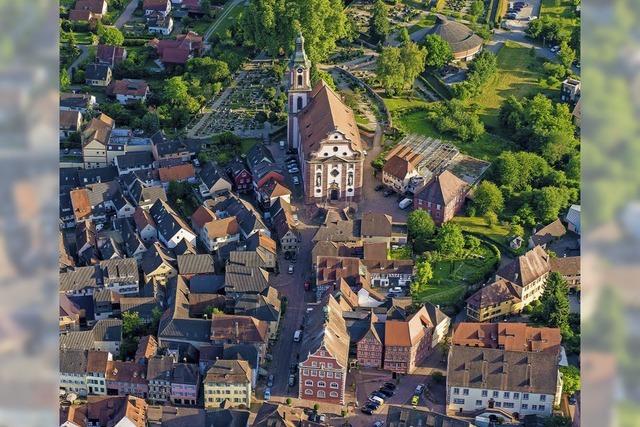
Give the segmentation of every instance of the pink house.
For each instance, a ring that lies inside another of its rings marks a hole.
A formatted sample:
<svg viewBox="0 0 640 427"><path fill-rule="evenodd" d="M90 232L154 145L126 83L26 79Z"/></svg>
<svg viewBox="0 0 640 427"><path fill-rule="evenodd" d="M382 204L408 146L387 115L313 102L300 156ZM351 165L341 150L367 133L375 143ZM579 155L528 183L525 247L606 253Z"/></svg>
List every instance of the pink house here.
<svg viewBox="0 0 640 427"><path fill-rule="evenodd" d="M171 385L170 399L174 404L187 405L195 405L197 402L200 376L197 364L179 363L173 365L173 371Z"/></svg>

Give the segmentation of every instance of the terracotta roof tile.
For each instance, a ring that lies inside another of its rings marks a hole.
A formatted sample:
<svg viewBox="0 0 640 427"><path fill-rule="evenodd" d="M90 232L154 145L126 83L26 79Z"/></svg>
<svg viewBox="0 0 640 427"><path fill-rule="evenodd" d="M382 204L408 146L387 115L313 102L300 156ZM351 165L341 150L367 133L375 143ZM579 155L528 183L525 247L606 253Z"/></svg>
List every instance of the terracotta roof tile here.
<svg viewBox="0 0 640 427"><path fill-rule="evenodd" d="M159 170L159 177L162 182L168 182L175 181L184 180L195 177L195 170L193 165L189 163L179 165L161 168Z"/></svg>

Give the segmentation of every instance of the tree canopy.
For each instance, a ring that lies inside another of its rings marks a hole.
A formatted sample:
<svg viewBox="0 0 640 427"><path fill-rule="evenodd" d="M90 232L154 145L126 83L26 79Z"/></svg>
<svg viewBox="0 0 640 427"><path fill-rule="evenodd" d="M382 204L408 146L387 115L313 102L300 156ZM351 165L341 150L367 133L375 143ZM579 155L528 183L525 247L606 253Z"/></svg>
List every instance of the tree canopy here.
<svg viewBox="0 0 640 427"><path fill-rule="evenodd" d="M465 240L461 228L457 225L449 222L444 224L437 233L436 244L438 251L446 256L456 256L460 254L464 248Z"/></svg>
<svg viewBox="0 0 640 427"><path fill-rule="evenodd" d="M388 15L388 6L381 0L376 0L374 4L369 24L369 36L376 42L384 42L390 31L390 23Z"/></svg>
<svg viewBox="0 0 640 427"><path fill-rule="evenodd" d="M541 304L536 307L532 317L536 321L541 322L550 327L558 328L563 332L569 330L569 313L570 309L568 297L568 290L567 283L558 272L552 272L547 279L543 294L540 299Z"/></svg>
<svg viewBox="0 0 640 427"><path fill-rule="evenodd" d="M435 225L431 216L428 212L422 209L416 209L409 214L407 220L408 235L411 242L416 253L421 253L426 251L429 240L433 237L435 230Z"/></svg>
<svg viewBox="0 0 640 427"><path fill-rule="evenodd" d="M300 30L304 35L306 52L312 62L319 62L327 58L336 46L336 41L348 35L347 19L342 0L252 0L246 8L242 16L242 26L246 41L261 49L266 49L270 55L289 54L294 49L294 42Z"/></svg>
<svg viewBox="0 0 640 427"><path fill-rule="evenodd" d="M124 36L118 28L110 26L106 26L100 25L97 32L100 42L104 44L111 45L121 46L124 42Z"/></svg>
<svg viewBox="0 0 640 427"><path fill-rule="evenodd" d="M571 365L567 366L561 366L559 370L562 374L563 386L563 392L569 395L573 395L577 391L581 389L580 370L576 366Z"/></svg>
<svg viewBox="0 0 640 427"><path fill-rule="evenodd" d="M449 44L437 34L430 34L425 37L423 44L427 51L426 60L426 65L435 68L439 68L445 65L454 59L452 50Z"/></svg>
<svg viewBox="0 0 640 427"><path fill-rule="evenodd" d="M484 181L479 184L474 193L474 204L479 215L485 215L490 212L498 214L501 211L504 205L504 199L501 191L495 184L489 181Z"/></svg>
<svg viewBox="0 0 640 427"><path fill-rule="evenodd" d="M424 69L424 64L426 51L414 43L410 42L398 47L384 47L377 60L377 74L383 87L387 93L395 94L411 88L416 78Z"/></svg>
<svg viewBox="0 0 640 427"><path fill-rule="evenodd" d="M432 268L430 264L427 260L423 260L416 263L416 272L414 280L411 285L411 289L412 296L422 291L428 286L428 282L432 279L433 275Z"/></svg>

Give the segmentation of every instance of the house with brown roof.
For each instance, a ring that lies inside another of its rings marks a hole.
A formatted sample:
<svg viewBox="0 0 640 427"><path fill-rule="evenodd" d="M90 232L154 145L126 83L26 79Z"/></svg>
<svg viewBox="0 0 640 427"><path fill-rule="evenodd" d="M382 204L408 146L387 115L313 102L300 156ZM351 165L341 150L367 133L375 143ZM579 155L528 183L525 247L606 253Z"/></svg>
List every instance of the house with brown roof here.
<svg viewBox="0 0 640 427"><path fill-rule="evenodd" d="M122 79L120 80L116 80L107 87L107 94L115 97L119 103L125 105L130 103L145 102L149 91L149 87L145 80L137 79Z"/></svg>
<svg viewBox="0 0 640 427"><path fill-rule="evenodd" d="M580 256L575 256L571 257L550 258L550 268L552 272L558 272L567 283L570 288L580 288L581 282L581 265Z"/></svg>
<svg viewBox="0 0 640 427"><path fill-rule="evenodd" d="M163 285L166 284L169 279L177 275L177 264L176 259L170 250L166 249L160 242L154 242L144 254L142 257L141 266L145 281L145 283L151 283Z"/></svg>
<svg viewBox="0 0 640 427"><path fill-rule="evenodd" d="M206 409L220 408L222 402L227 401L233 407L249 407L251 403L252 393L252 369L246 360L216 360L209 368L204 379L204 403Z"/></svg>
<svg viewBox="0 0 640 427"><path fill-rule="evenodd" d="M150 15L155 13L159 13L166 17L170 13L171 9L171 0L144 0L143 5L144 15Z"/></svg>
<svg viewBox="0 0 640 427"><path fill-rule="evenodd" d="M125 47L112 45L98 44L96 52L96 61L100 63L105 64L113 68L117 65L121 63L126 59L127 55L127 51Z"/></svg>
<svg viewBox="0 0 640 427"><path fill-rule="evenodd" d="M328 290L337 290L340 283L340 279L344 279L353 289L361 286L363 282L370 283L369 273L359 258L351 257L323 256L319 256L316 262L316 279L317 293L318 297L322 297Z"/></svg>
<svg viewBox="0 0 640 427"><path fill-rule="evenodd" d="M411 146L400 143L395 147L386 155L382 173L382 183L400 194L404 194L409 189L412 178L420 177L419 164L424 160L424 155Z"/></svg>
<svg viewBox="0 0 640 427"><path fill-rule="evenodd" d="M275 231L275 236L278 240L281 250L287 252L297 252L301 241L300 233L297 226L297 222L294 216L293 208L288 202L283 199L279 199L272 207L277 209L271 209L272 217L272 224Z"/></svg>
<svg viewBox="0 0 640 427"><path fill-rule="evenodd" d="M108 9L106 0L77 0L73 9L69 13L69 20L74 21L86 21L92 23L94 23L102 18L106 14Z"/></svg>
<svg viewBox="0 0 640 427"><path fill-rule="evenodd" d="M554 406L559 405L562 388L562 380L558 369L559 359L556 351L516 351L499 348L452 345L449 351L447 366L446 404L448 413L464 415L473 414L479 411L495 409L519 418L532 414L544 417L551 415Z"/></svg>
<svg viewBox="0 0 640 427"><path fill-rule="evenodd" d="M150 14L146 16L147 32L154 34L161 34L167 36L172 32L174 24L172 16L166 16L161 12L155 11Z"/></svg>
<svg viewBox="0 0 640 427"><path fill-rule="evenodd" d="M558 218L556 220L534 232L529 239L529 248L531 249L537 246L541 246L543 249L547 249L547 245L560 238L566 234L566 228Z"/></svg>
<svg viewBox="0 0 640 427"><path fill-rule="evenodd" d="M274 240L263 232L260 231L253 234L245 240L245 251L251 251L256 253L262 261L264 266L263 268L270 269L275 269L277 257L277 245Z"/></svg>
<svg viewBox="0 0 640 427"><path fill-rule="evenodd" d="M387 214L370 212L362 213L360 228L361 236L363 243L386 243L388 248L394 244L399 245L403 245L407 243L407 232L406 223L402 223L394 222L392 216Z"/></svg>
<svg viewBox="0 0 640 427"><path fill-rule="evenodd" d="M148 394L148 382L146 378L146 366L133 361L125 361L115 360L107 363L106 379L107 395L128 396L134 396L142 398L146 398Z"/></svg>
<svg viewBox="0 0 640 427"><path fill-rule="evenodd" d="M352 110L344 104L339 95L321 81L315 87L311 86L311 65L304 48L304 39L301 34L295 39L295 49L290 61L288 95L289 99L288 142L290 147L298 149L299 161L306 203L317 203L331 200L356 201L361 197L363 178L364 150L356 120Z"/></svg>
<svg viewBox="0 0 640 427"><path fill-rule="evenodd" d="M232 184L229 180L224 170L217 165L211 162L207 162L203 164L198 176L200 183L199 188L201 196L204 198L221 194L231 192L232 188Z"/></svg>
<svg viewBox="0 0 640 427"><path fill-rule="evenodd" d="M413 372L418 365L428 356L439 342L446 336L451 320L436 306L426 303L415 313L407 317L397 317L387 318L385 325L385 338L384 369L406 374Z"/></svg>
<svg viewBox="0 0 640 427"><path fill-rule="evenodd" d="M149 45L155 48L159 58L166 65L184 65L191 58L200 55L203 47L203 37L192 31L187 33L178 35L175 40L164 39L162 40L155 39L150 41Z"/></svg>
<svg viewBox="0 0 640 427"><path fill-rule="evenodd" d="M318 303L314 304L306 322L300 352L300 363L298 364L299 380L298 398L308 400L337 404L345 404L345 389L348 364L350 339L340 306L333 296L329 295Z"/></svg>
<svg viewBox="0 0 640 427"><path fill-rule="evenodd" d="M357 337L351 337L352 341L356 343L356 355L359 366L363 367L382 368L383 362L385 335L385 326L384 322L380 322L376 314L371 311L368 321L367 327L362 335Z"/></svg>
<svg viewBox="0 0 640 427"><path fill-rule="evenodd" d="M211 325L211 342L214 344L248 344L254 346L257 350L261 358L265 356L268 337L268 331L269 325L264 321L259 320L250 316L217 314L212 316Z"/></svg>
<svg viewBox="0 0 640 427"><path fill-rule="evenodd" d="M470 188L468 184L447 170L434 178L414 195L414 208L428 211L436 224L440 225L448 221L456 215L462 208Z"/></svg>
<svg viewBox="0 0 640 427"><path fill-rule="evenodd" d="M239 241L240 233L239 225L235 216L218 217L208 206L199 206L191 217L191 222L193 229L198 235L198 239L210 252L214 252L227 243Z"/></svg>
<svg viewBox="0 0 640 427"><path fill-rule="evenodd" d="M68 138L72 133L79 132L81 127L82 121L82 115L79 111L73 110L60 110L59 115L59 138L61 139Z"/></svg>
<svg viewBox="0 0 640 427"><path fill-rule="evenodd" d="M154 221L149 212L139 207L138 206L134 212L133 219L136 226L136 230L144 242L150 242L157 239L157 229Z"/></svg>
<svg viewBox="0 0 640 427"><path fill-rule="evenodd" d="M520 312L523 308L542 296L547 278L551 270L550 257L539 245L498 270L494 281L484 286L467 299L467 315L469 319L482 322Z"/></svg>
<svg viewBox="0 0 640 427"><path fill-rule="evenodd" d="M171 181L182 182L196 183L196 175L194 166L190 163L185 163L179 165L163 167L158 170L160 180L166 191Z"/></svg>
<svg viewBox="0 0 640 427"><path fill-rule="evenodd" d="M87 401L86 420L87 426L110 426L125 425L133 427L146 427L147 415L147 410L148 406L144 399L139 398L132 396L89 396Z"/></svg>
<svg viewBox="0 0 640 427"><path fill-rule="evenodd" d="M273 178L261 186L258 190L258 196L260 201L265 208L269 208L274 204L276 200L281 199L287 202L287 203L291 203L291 196L292 192L286 187Z"/></svg>
<svg viewBox="0 0 640 427"><path fill-rule="evenodd" d="M110 140L112 130L116 127L113 119L103 113L99 116L92 119L81 134L83 160L85 169L97 168L107 166L107 155L106 157L107 146Z"/></svg>
<svg viewBox="0 0 640 427"><path fill-rule="evenodd" d="M495 348L510 351L537 352L551 352L559 355L562 337L559 328L535 327L529 326L524 323L510 323L506 322L494 323L472 323L462 322L456 325L450 344L455 345L472 347Z"/></svg>

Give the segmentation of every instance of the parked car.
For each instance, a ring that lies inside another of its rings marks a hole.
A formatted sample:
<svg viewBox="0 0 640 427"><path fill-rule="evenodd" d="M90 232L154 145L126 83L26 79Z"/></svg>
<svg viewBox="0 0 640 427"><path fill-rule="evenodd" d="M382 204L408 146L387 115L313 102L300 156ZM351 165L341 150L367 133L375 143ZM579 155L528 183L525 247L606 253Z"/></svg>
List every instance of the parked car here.
<svg viewBox="0 0 640 427"><path fill-rule="evenodd" d="M388 388L392 390L394 390L396 389L396 385L394 383L390 382L385 382L383 385L383 387Z"/></svg>
<svg viewBox="0 0 640 427"><path fill-rule="evenodd" d="M384 422L382 421L376 421L373 425L373 427L382 427L384 426Z"/></svg>
<svg viewBox="0 0 640 427"><path fill-rule="evenodd" d="M286 148L285 147L285 142L286 141L283 140L279 141L279 147L282 149Z"/></svg>
<svg viewBox="0 0 640 427"><path fill-rule="evenodd" d="M389 398L393 396L394 392L388 389L382 388L378 390L380 391L379 392L385 396L387 398Z"/></svg>
<svg viewBox="0 0 640 427"><path fill-rule="evenodd" d="M290 373L295 374L297 371L297 364L293 363L290 366Z"/></svg>
<svg viewBox="0 0 640 427"><path fill-rule="evenodd" d="M293 274L294 272L294 266L293 264L289 264L288 270L288 274Z"/></svg>
<svg viewBox="0 0 640 427"><path fill-rule="evenodd" d="M288 169L289 173L298 173L300 172L299 168L295 167Z"/></svg>
<svg viewBox="0 0 640 427"><path fill-rule="evenodd" d="M383 194L384 197L388 197L392 195L394 192L394 191L390 189L386 189L383 193Z"/></svg>
<svg viewBox="0 0 640 427"><path fill-rule="evenodd" d="M296 185L300 185L300 182L298 177L297 176L293 176L292 179L293 184Z"/></svg>
<svg viewBox="0 0 640 427"><path fill-rule="evenodd" d="M400 287L393 287L387 292L390 294L400 294L404 293L404 290Z"/></svg>
<svg viewBox="0 0 640 427"><path fill-rule="evenodd" d="M414 406L417 406L419 403L420 396L418 395L414 395L411 400L411 404Z"/></svg>
<svg viewBox="0 0 640 427"><path fill-rule="evenodd" d="M405 209L409 207L413 202L413 200L409 198L405 198L398 204L399 208L404 210Z"/></svg>
<svg viewBox="0 0 640 427"><path fill-rule="evenodd" d="M264 391L264 399L265 401L269 401L270 400L271 394L270 388L266 388Z"/></svg>
<svg viewBox="0 0 640 427"><path fill-rule="evenodd" d="M506 15L507 19L517 19L517 14L515 13L509 13Z"/></svg>
<svg viewBox="0 0 640 427"><path fill-rule="evenodd" d="M378 185L373 189L376 191L382 191L380 190L384 189L384 185L380 184Z"/></svg>
<svg viewBox="0 0 640 427"><path fill-rule="evenodd" d="M291 387L295 385L296 378L295 375L291 374L290 373L288 381L288 385Z"/></svg>
<svg viewBox="0 0 640 427"><path fill-rule="evenodd" d="M417 395L421 395L424 391L425 389L425 385L423 384L419 384L416 388L414 393Z"/></svg>
<svg viewBox="0 0 640 427"><path fill-rule="evenodd" d="M294 334L293 342L301 342L302 330L296 330Z"/></svg>
<svg viewBox="0 0 640 427"><path fill-rule="evenodd" d="M381 402L379 403L383 404L385 399L387 398L387 396L378 391L375 391L370 394L370 399L375 400L376 398L381 400Z"/></svg>
<svg viewBox="0 0 640 427"><path fill-rule="evenodd" d="M360 409L362 413L369 415L372 415L373 413L373 408L372 410L369 406L365 406Z"/></svg>
<svg viewBox="0 0 640 427"><path fill-rule="evenodd" d="M560 46L556 45L557 46L554 46L550 48L551 52L555 52L554 53L559 51L560 50Z"/></svg>
<svg viewBox="0 0 640 427"><path fill-rule="evenodd" d="M373 392L372 395L368 398L372 401L376 402L380 405L383 405L385 400L384 399L383 395L380 394L379 396L377 395L373 395Z"/></svg>
<svg viewBox="0 0 640 427"><path fill-rule="evenodd" d="M274 378L274 374L273 376L272 374L268 376L267 383L267 387L271 387L273 386Z"/></svg>

